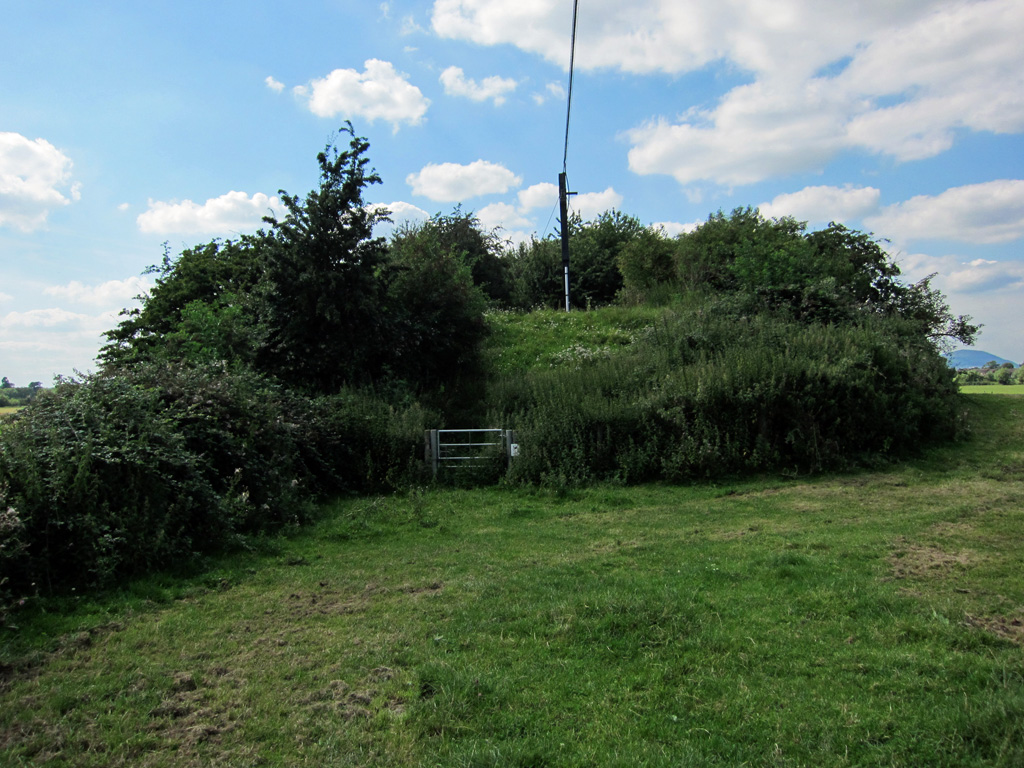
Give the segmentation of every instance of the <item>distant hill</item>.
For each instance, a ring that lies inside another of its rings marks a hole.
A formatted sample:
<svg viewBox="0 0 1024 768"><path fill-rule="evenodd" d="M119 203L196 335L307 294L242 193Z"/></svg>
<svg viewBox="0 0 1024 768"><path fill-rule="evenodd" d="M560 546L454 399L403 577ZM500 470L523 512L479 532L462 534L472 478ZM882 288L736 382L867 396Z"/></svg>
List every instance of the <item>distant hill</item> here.
<svg viewBox="0 0 1024 768"><path fill-rule="evenodd" d="M982 350L966 349L961 349L947 354L946 356L950 366L957 369L972 368L980 368L990 361L995 361L1000 364L1009 362L1017 366L1016 362L993 354Z"/></svg>

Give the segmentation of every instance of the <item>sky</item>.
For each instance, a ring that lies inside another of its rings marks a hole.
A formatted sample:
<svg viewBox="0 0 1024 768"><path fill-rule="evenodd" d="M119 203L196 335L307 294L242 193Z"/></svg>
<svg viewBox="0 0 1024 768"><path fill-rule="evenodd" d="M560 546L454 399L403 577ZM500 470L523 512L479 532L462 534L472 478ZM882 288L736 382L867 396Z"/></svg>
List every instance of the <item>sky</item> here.
<svg viewBox="0 0 1024 768"><path fill-rule="evenodd" d="M266 214L284 215L279 192L303 195L318 184L317 155L349 120L384 183L367 189L367 202L388 207L396 224L462 208L512 243L557 232L557 174L567 171L572 208L587 220L614 208L675 236L718 212L756 205L766 217L793 216L817 230L833 220L880 237L910 283L931 275L953 310L984 324L976 347L1018 362L1024 361L1021 312L1024 282L1024 3L1019 0L630 0L579 0L571 106L568 99L573 3L567 0L298 0L292 2L160 0L0 0L0 373L19 386L92 371L103 336L153 283L145 268L190 246L257 230Z"/></svg>

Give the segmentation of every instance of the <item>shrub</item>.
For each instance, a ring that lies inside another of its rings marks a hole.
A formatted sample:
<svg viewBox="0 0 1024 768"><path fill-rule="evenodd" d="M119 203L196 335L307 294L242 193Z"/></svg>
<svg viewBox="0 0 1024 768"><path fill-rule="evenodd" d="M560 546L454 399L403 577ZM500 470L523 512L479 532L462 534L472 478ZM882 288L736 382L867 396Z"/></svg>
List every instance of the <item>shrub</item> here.
<svg viewBox="0 0 1024 768"><path fill-rule="evenodd" d="M676 481L761 471L806 472L845 466L870 457L905 454L927 440L952 438L959 427L959 408L951 373L934 348L903 332L897 319L867 318L860 325L843 327L808 325L770 314L742 316L725 301L701 309L667 314L629 351L610 358L595 356L572 367L537 371L501 381L493 390L494 421L516 428L523 451L513 467L513 476L527 482L574 484L598 480L638 481L657 479Z"/></svg>
<svg viewBox="0 0 1024 768"><path fill-rule="evenodd" d="M35 582L42 588L110 584L121 577L175 564L201 553L238 545L246 537L305 522L311 514L314 500L327 493L383 489L409 480L426 416L416 405L394 408L367 394L350 394L310 400L251 370L215 365L153 363L78 381L64 381L17 415L0 434L0 480L5 508L14 508L20 527L5 538L0 574L14 588ZM7 553L9 540L24 546L15 559Z"/></svg>

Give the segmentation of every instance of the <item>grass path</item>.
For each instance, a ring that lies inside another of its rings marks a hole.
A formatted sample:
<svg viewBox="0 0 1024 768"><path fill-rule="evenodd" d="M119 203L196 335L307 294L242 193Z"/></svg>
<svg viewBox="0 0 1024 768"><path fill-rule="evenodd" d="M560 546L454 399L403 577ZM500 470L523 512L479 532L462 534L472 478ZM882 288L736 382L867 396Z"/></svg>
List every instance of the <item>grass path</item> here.
<svg viewBox="0 0 1024 768"><path fill-rule="evenodd" d="M971 399L975 429L971 442L934 451L918 460L877 471L815 478L750 480L716 486L599 488L562 492L517 489L427 490L398 497L348 500L332 506L319 526L286 540L268 542L262 553L225 560L193 580L152 579L105 598L51 601L23 617L21 631L8 634L0 693L0 765L85 766L695 766L1024 765L1024 508L1024 400L988 396Z"/></svg>

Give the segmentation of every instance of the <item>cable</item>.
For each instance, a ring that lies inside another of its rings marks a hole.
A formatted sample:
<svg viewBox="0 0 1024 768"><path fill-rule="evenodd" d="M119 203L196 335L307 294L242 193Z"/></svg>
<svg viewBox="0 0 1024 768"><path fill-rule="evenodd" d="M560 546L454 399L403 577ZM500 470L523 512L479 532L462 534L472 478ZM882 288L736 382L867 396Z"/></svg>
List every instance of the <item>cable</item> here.
<svg viewBox="0 0 1024 768"><path fill-rule="evenodd" d="M567 160L569 140L569 133L572 101L572 97L574 73L574 64L577 22L578 4L578 0L574 0L573 11L569 75L565 139L563 159L563 174L567 169Z"/></svg>

